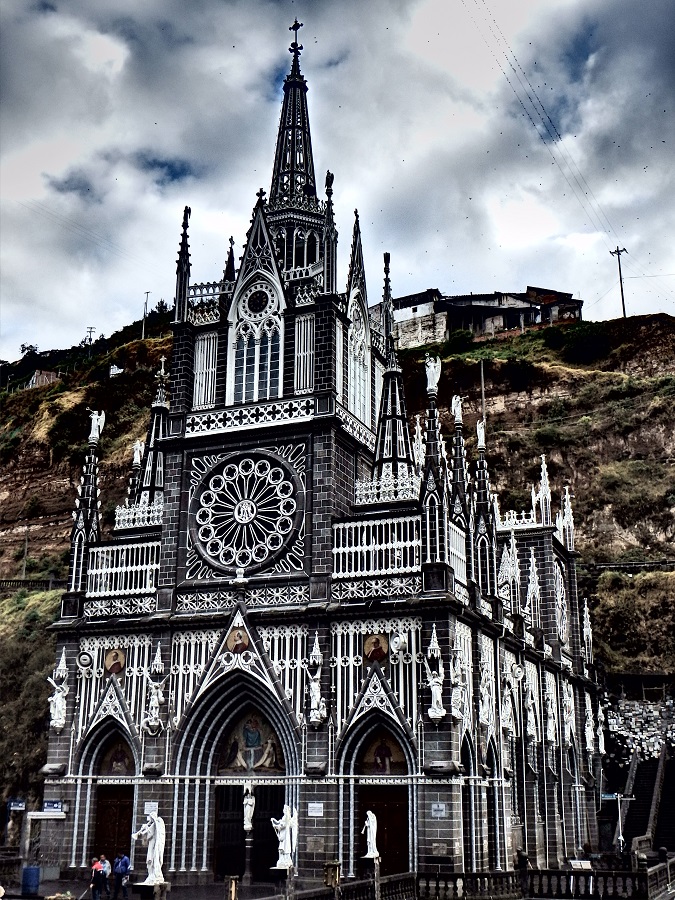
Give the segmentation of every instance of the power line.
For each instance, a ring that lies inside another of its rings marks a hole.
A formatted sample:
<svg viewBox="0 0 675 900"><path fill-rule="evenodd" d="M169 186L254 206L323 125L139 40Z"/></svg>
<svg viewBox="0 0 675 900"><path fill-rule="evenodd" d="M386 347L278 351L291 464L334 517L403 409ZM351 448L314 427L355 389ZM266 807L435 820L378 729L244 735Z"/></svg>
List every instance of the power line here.
<svg viewBox="0 0 675 900"><path fill-rule="evenodd" d="M479 0L473 1L484 21L489 17L494 24L495 30L487 20L487 27L497 47L492 47L481 28L463 0L462 3L501 72L541 140L547 148L555 164L563 176L572 193L611 252L611 248L605 236L610 232L618 239L616 230L595 196L587 180L584 176L538 94L504 35L486 0L480 0L486 12L480 9ZM544 134L523 101L514 83L508 76L498 58L496 50L503 55L534 113L543 128ZM660 277L647 275L638 265L637 260L626 261L631 270L639 273L636 277ZM674 296L668 288L660 290L655 291L664 299ZM563 167L563 162L576 184L576 189ZM517 72L513 61L522 75ZM501 49L500 42L506 49Z"/></svg>

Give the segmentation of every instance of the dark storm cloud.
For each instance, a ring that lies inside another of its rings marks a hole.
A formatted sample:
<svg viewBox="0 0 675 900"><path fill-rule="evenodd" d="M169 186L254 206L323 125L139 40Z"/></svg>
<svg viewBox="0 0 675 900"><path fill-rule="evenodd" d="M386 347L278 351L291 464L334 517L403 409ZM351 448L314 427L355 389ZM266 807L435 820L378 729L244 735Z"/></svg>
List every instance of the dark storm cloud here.
<svg viewBox="0 0 675 900"><path fill-rule="evenodd" d="M200 0L186 8L182 0L109 0L104 5L82 0L32 6L8 0L1 40L3 171L2 287L4 356L16 355L19 342L73 344L88 323L107 333L137 315L146 289L154 300L172 298L175 258L183 206L190 205L194 280L219 278L230 233L240 253L258 187L269 188L283 82L290 64L288 27L295 15L306 24L301 34L318 186L327 168L334 172L342 282L346 278L353 208L360 208L371 300L380 296L382 250L391 250L394 287L400 294L437 285L443 291L521 290L533 282L582 293L591 317L614 315L619 301L608 290L616 279L616 264L607 251L619 241L630 250L625 264L632 274L675 272L672 243L675 220L673 153L675 66L673 23L669 2L542 0L492 0L489 9L518 59L500 54L485 4L448 4L446 0L291 2ZM675 313L675 280L637 279L626 284L629 312L663 309ZM523 69L563 139L550 139L529 103ZM618 233L602 233L603 217L593 204L585 210L573 196L579 183L582 196L596 197ZM32 277L36 262L53 289L48 304ZM87 296L87 323L82 318L82 296ZM25 309L34 310L27 334ZM517 99L500 68L520 92Z"/></svg>

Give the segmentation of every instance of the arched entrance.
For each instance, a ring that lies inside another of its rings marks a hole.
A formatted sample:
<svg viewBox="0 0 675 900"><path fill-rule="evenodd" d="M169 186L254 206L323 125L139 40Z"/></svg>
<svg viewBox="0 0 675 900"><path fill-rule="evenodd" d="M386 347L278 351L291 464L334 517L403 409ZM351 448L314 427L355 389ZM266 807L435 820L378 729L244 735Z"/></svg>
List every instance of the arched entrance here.
<svg viewBox="0 0 675 900"><path fill-rule="evenodd" d="M243 873L245 840L243 799L245 782L251 781L256 804L253 819L253 843L250 872L253 881L272 882L275 874L270 868L276 864L278 844L269 819L281 817L285 803L295 809L299 804L300 743L297 724L268 684L256 672L237 670L215 680L192 708L188 708L178 730L175 742L174 771L183 780L174 791L173 822L167 836L168 871L191 871L212 872L215 879Z"/></svg>
<svg viewBox="0 0 675 900"><path fill-rule="evenodd" d="M92 852L96 857L104 853L111 862L119 850L129 853L130 836L133 830L134 798L134 784L114 783L96 785L96 814ZM135 775L136 771L133 753L127 741L115 731L102 746L94 770L100 776L107 780L117 778L123 779Z"/></svg>
<svg viewBox="0 0 675 900"><path fill-rule="evenodd" d="M352 796L351 813L353 820L351 824L354 831L355 874L358 874L360 861L367 851L366 835L363 831L367 811L373 812L377 820L377 847L381 860L380 869L382 876L410 871L411 826L412 820L410 811L413 806L411 795L412 786L405 780L410 768L402 744L389 728L381 724L361 737L353 749L355 754L351 768L356 777Z"/></svg>
<svg viewBox="0 0 675 900"><path fill-rule="evenodd" d="M270 872L278 857L278 842L270 819L280 817L285 801L285 786L281 784L269 784L257 783L261 776L285 775L285 763L279 738L265 716L251 707L238 719L233 728L226 733L218 751L217 776L244 776L250 779L255 800L251 831L252 841L250 864L250 876L253 881L270 881ZM214 854L214 875L218 881L231 875L244 876L246 855L245 832L243 828L243 785L217 785L215 792Z"/></svg>

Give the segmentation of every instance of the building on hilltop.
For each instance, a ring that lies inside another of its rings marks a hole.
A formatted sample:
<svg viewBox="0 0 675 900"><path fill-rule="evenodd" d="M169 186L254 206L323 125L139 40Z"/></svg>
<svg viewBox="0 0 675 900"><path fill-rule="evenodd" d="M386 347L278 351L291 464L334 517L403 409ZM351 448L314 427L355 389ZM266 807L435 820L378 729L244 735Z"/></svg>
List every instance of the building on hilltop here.
<svg viewBox="0 0 675 900"><path fill-rule="evenodd" d="M562 321L581 321L583 301L573 298L571 293L528 286L525 292L494 292L486 294L444 295L437 289L430 289L412 294L394 298L394 334L399 348L403 349L447 341L453 331L466 330L478 336L494 336L499 332L561 322Z"/></svg>
<svg viewBox="0 0 675 900"><path fill-rule="evenodd" d="M337 290L332 174L325 179L325 200L318 197L297 32L283 100L270 194L259 191L238 269L231 246L221 282L192 283L186 207L177 264L173 355L169 375L161 364L146 443L135 445L127 500L118 510L113 537L104 541L99 530L98 442L105 417L94 411L72 530L69 584L58 620L45 800L62 802L61 812L42 822L43 834L56 834L65 873L85 872L92 854L130 848L135 871L143 866L128 837L150 810L166 821L165 876L176 883L211 881L234 873L265 882L277 860L277 839L270 823L286 805L298 811L297 871L304 880L322 879L326 862L339 859L343 878L363 873L366 811L375 813L382 872L453 873L513 870L521 849L536 867L556 868L596 843L597 768L602 747L588 610L578 597L572 508L567 491L556 514L543 458L540 484L526 513L501 512L489 482L489 440L479 422L477 459L467 461L461 399L453 398L453 434L442 436L436 406L439 391L451 394L437 359L427 358L427 416L410 432L395 345L389 255L385 255L383 302L376 320L369 316L358 214L354 220L346 291ZM245 786L255 799L251 833L243 831Z"/></svg>

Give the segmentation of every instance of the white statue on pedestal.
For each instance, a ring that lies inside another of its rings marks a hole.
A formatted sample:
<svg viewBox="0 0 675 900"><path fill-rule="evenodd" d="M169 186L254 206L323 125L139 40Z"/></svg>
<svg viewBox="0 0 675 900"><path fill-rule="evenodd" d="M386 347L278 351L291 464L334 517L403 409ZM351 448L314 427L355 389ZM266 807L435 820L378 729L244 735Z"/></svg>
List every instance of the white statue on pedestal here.
<svg viewBox="0 0 675 900"><path fill-rule="evenodd" d="M136 832L131 835L132 840L142 839L144 844L147 844L147 876L143 884L152 885L165 883L162 870L165 841L165 824L162 818L156 813L150 813L145 824Z"/></svg>
<svg viewBox="0 0 675 900"><path fill-rule="evenodd" d="M318 725L325 721L327 717L326 703L324 699L321 695L321 665L319 665L315 674L309 676L309 690L311 707L309 719L311 724Z"/></svg>
<svg viewBox="0 0 675 900"><path fill-rule="evenodd" d="M69 687L65 679L60 683L55 682L50 676L47 679L54 689L54 694L49 697L50 712L51 716L50 725L58 732L64 728L66 720L66 698L69 692Z"/></svg>
<svg viewBox="0 0 675 900"><path fill-rule="evenodd" d="M278 819L271 818L271 822L278 838L278 860L275 869L290 869L293 865L293 857L297 844L298 820L298 814L297 809L292 812L290 807L287 803L284 807L282 817Z"/></svg>
<svg viewBox="0 0 675 900"><path fill-rule="evenodd" d="M246 781L244 785L243 807L244 821L244 832L251 832L253 829L253 817L255 806L255 798L253 792L252 781Z"/></svg>
<svg viewBox="0 0 675 900"><path fill-rule="evenodd" d="M97 410L87 410L90 412L91 426L89 437L89 442L98 442L105 423L105 412L102 410L100 414Z"/></svg>
<svg viewBox="0 0 675 900"><path fill-rule="evenodd" d="M164 691L164 687L169 676L167 676L162 680L157 682L150 680L148 682L148 692L149 698L147 714L142 723L143 730L152 735L156 735L164 726L160 717L160 708L165 702Z"/></svg>
<svg viewBox="0 0 675 900"><path fill-rule="evenodd" d="M425 358L425 364L427 384L427 392L431 395L435 396L437 392L437 388L441 372L441 362L440 357L427 354Z"/></svg>
<svg viewBox="0 0 675 900"><path fill-rule="evenodd" d="M429 718L434 722L440 721L446 714L446 710L443 705L442 694L442 689L444 681L444 669L442 660L439 655L438 662L438 670L434 673L425 657L424 662L427 678L427 684L431 691L431 704L428 710Z"/></svg>
<svg viewBox="0 0 675 900"><path fill-rule="evenodd" d="M379 854L376 843L377 837L377 820L375 814L371 811L367 811L366 816L366 821L361 833L366 833L367 851L363 858L379 859Z"/></svg>

